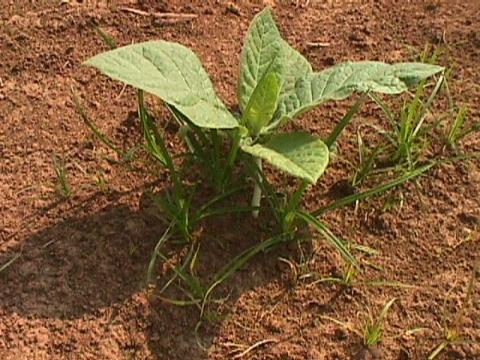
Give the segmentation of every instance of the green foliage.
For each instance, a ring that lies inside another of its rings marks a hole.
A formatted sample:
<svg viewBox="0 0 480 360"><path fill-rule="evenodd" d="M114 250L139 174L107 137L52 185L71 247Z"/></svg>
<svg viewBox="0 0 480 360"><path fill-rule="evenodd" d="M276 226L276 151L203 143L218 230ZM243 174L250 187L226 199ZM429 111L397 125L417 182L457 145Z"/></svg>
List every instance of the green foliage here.
<svg viewBox="0 0 480 360"><path fill-rule="evenodd" d="M391 65L379 62L364 61L355 63L343 63L317 73L310 74L299 79L295 86L294 92L283 98L279 105L273 124L277 124L294 117L330 100L343 100L355 92L375 92L387 94L398 94L406 90L412 85L443 70L442 67L427 64L405 63Z"/></svg>
<svg viewBox="0 0 480 360"><path fill-rule="evenodd" d="M281 37L272 17L270 9L266 9L255 17L247 34L241 58L239 92L239 106L244 112L243 119L250 131L241 137L250 147L250 138L259 134L270 132L285 121L327 101L344 99L354 92L376 92L388 94L399 94L412 85L443 70L440 66L418 63L404 63L392 65L368 61L353 63L347 62L319 72L313 72L306 59L287 44ZM112 78L156 95L183 115L196 126L203 128L228 129L238 127L239 123L216 95L211 82L196 55L189 49L179 44L163 41L150 41L120 48L97 55L86 62ZM310 161L309 147L292 148L289 144L289 151L294 151L299 159ZM280 169L294 176L305 178L304 172L287 169L282 161ZM319 177L308 177L309 181L315 182ZM279 162L275 160L271 165L278 166ZM269 156L267 161L278 157ZM300 164L292 162L292 166ZM310 166L306 163L302 168Z"/></svg>
<svg viewBox="0 0 480 360"><path fill-rule="evenodd" d="M238 89L238 98L240 109L244 111L254 90L264 75L268 71L273 71L279 74L283 84L280 94L281 99L286 96L294 89L297 80L302 77L313 72L312 68L308 61L299 53L295 50L282 38L278 29L272 16L271 10L267 8L255 16L246 35L241 57L239 82Z"/></svg>
<svg viewBox="0 0 480 360"><path fill-rule="evenodd" d="M189 300L172 301L178 304L204 304L213 289L259 252L298 238L306 226L311 226L339 251L343 258L354 267L358 266L346 243L335 236L317 216L323 212L384 191L423 173L429 167L424 167L414 170L406 176L352 199L346 198L313 213L302 211L300 207L302 197L308 186L318 181L328 165L330 153L337 139L371 93L398 94L444 69L440 66L418 63L387 64L373 61L347 62L315 73L309 62L283 39L273 19L271 10L267 8L255 16L247 33L241 57L238 90L239 115L231 113L216 94L211 81L196 55L182 44L164 41L152 41L116 48L116 43L99 29L95 29L113 50L98 55L84 62L108 76L138 89L139 117L141 121L146 151L163 167L167 169L173 186L161 196L153 196L154 203L159 207L168 229L159 241L149 267L151 278L156 258L163 258L160 247L172 237L173 231L181 235L190 250L183 264L174 268L174 275L161 292L176 280L182 280ZM193 268L198 250L192 238L193 229L204 217L249 211L258 216L263 191L279 226L279 233L236 257L215 277L211 286L203 286L194 275ZM216 196L198 210L195 201L195 184L187 187L176 162L144 101L143 91L161 99L173 115L189 153L188 160L201 169L217 192ZM325 141L305 131L280 132L280 127L288 121L327 101L344 99L355 93L361 94L360 98L339 123ZM232 179L244 180L243 176L234 176L243 169L235 164L242 159L246 171L255 182L254 194L251 207L228 206L224 208L215 208L218 202L232 195ZM302 181L290 197L280 198L263 170L262 161ZM101 141L116 151L120 152L86 117L82 109L77 106L83 119Z"/></svg>
<svg viewBox="0 0 480 360"><path fill-rule="evenodd" d="M151 41L122 47L97 55L84 63L95 67L113 79L121 81L129 85L157 96L166 103L174 107L192 121L197 126L208 128L235 128L239 124L215 93L212 83L196 55L189 49L177 43L162 41Z"/></svg>
<svg viewBox="0 0 480 360"><path fill-rule="evenodd" d="M368 308L368 314L363 321L363 327L338 320L327 316L322 317L333 322L356 334L358 336L363 339L363 345L367 348L373 348L377 345L382 341L384 324L386 319L386 317L392 306L397 299L393 298L385 304L381 312L375 317Z"/></svg>
<svg viewBox="0 0 480 360"><path fill-rule="evenodd" d="M471 134L480 131L480 123L476 122L468 126L466 122L468 111L466 106L460 106L456 112L454 119L447 131L445 140L447 145L454 150L458 148L458 144L462 139ZM455 114L455 110L453 110L454 114Z"/></svg>
<svg viewBox="0 0 480 360"><path fill-rule="evenodd" d="M391 174L408 174L427 163L434 164L467 160L479 156L475 153L452 156L445 146L456 153L461 152L459 145L461 140L467 136L480 130L480 125L467 121L467 107L456 105L449 91L448 80L452 74L452 69L448 69L433 81L421 80L413 92L408 92L402 105L398 108L387 103L385 99L371 92L367 94L379 107L383 112L388 123L387 129L368 124L362 124L357 131L357 138L359 157L359 163L355 168L355 172L351 180L351 185L356 188L368 178L375 177L385 178ZM421 60L431 64L437 62L441 52L437 49L430 55L431 50L428 46L421 56ZM404 194L393 194L384 206L384 210L403 204ZM369 129L380 135L370 144L366 143L362 133L364 129ZM448 100L448 108L444 110L442 100ZM416 183L416 190L421 192L421 187ZM446 145L442 148L438 147L438 143Z"/></svg>
<svg viewBox="0 0 480 360"><path fill-rule="evenodd" d="M277 107L280 89L282 88L277 74L273 72L268 72L263 77L255 88L244 111L242 124L246 124L253 136L258 135L263 128L270 122Z"/></svg>
<svg viewBox="0 0 480 360"><path fill-rule="evenodd" d="M364 327L363 336L365 346L370 347L377 345L382 339L383 327L385 319L391 307L396 300L395 297L385 304L385 305L379 315L375 318L370 314Z"/></svg>
<svg viewBox="0 0 480 360"><path fill-rule="evenodd" d="M319 139L307 133L299 132L277 134L273 136L265 144L243 145L242 150L254 156L265 160L276 167L293 176L306 180L311 183L315 183L324 171L328 163L329 157L329 152L327 146Z"/></svg>
<svg viewBox="0 0 480 360"><path fill-rule="evenodd" d="M436 83L434 88L426 100L424 100L427 84L424 80L417 86L414 97L409 101L405 101L398 114L391 110L386 103L376 96L371 94L371 98L377 103L384 113L391 126L392 130L386 134L389 143L384 146L388 158L387 162L393 165L406 165L409 169L413 168L428 144L427 136L432 129L436 124L430 124L426 125L425 121L443 84L444 78L442 75Z"/></svg>

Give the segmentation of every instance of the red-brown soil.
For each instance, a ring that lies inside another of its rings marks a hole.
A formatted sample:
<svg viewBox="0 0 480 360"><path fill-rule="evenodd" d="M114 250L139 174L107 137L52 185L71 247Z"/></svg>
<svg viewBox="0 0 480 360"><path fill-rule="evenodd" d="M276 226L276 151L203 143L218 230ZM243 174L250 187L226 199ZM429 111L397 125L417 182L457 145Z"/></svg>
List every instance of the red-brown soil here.
<svg viewBox="0 0 480 360"><path fill-rule="evenodd" d="M166 304L145 289L146 265L164 226L154 218L142 194L154 184L160 189L168 177L145 161L134 171L107 159L116 156L99 144L80 120L70 100L70 86L74 86L92 119L118 144L126 148L141 142L134 92L81 65L83 61L107 48L87 24L93 19L121 45L153 39L165 39L186 44L198 54L227 105L234 106L239 55L244 35L254 14L265 6L262 1L120 1L20 1L0 0L0 266L18 255L17 259L0 274L0 359L233 359L235 349L245 349L260 341L266 341L243 356L252 359L424 359L442 339L443 316L461 308L475 259L479 254L480 200L480 171L478 161L439 166L421 179L421 198L411 184L404 188L404 205L382 213L382 200L365 202L357 211L347 208L329 213L325 220L336 234L379 250L370 260L382 270L366 269L359 281L381 279L411 284L413 288L355 286L350 290L326 283L311 286L308 279L292 284L291 268L278 257L299 261L299 251L294 246L258 256L212 296L218 300L228 295L201 327L197 337L206 349L199 348L194 332L199 310ZM392 62L412 59L411 46L421 50L428 43L447 49L442 61L456 64L451 90L456 100L468 106L470 119L478 120L480 112L480 1L421 1L278 1L273 1L275 17L285 38L304 54L317 70L345 60L375 59ZM212 220L200 229L202 248L199 272L206 278L229 257L261 240L259 227L246 215ZM360 326L369 310L376 312L392 297L398 298L387 317L382 345L373 352L363 352L359 336L324 318L326 316ZM480 359L480 322L480 304L478 286L464 320L463 335L474 343L449 347L438 359ZM293 125L321 135L331 129L350 102L322 106ZM306 271L329 277L341 271L341 261L331 248L319 240L303 251L312 254ZM314 208L333 184L351 175L351 170L337 161L306 197L305 207ZM382 114L367 106L341 139L340 148L345 156L355 161L355 130L362 121L378 121ZM54 190L56 181L51 159L55 155L65 159L73 196L63 201ZM190 21L169 23L157 18L124 11L123 6L149 12L195 13L198 17ZM480 141L473 135L462 144L467 151L480 151ZM175 128L165 128L171 148L179 146ZM417 334L404 334L411 328L426 328ZM95 185L100 176L106 183L106 189ZM322 47L308 46L313 42L329 43Z"/></svg>

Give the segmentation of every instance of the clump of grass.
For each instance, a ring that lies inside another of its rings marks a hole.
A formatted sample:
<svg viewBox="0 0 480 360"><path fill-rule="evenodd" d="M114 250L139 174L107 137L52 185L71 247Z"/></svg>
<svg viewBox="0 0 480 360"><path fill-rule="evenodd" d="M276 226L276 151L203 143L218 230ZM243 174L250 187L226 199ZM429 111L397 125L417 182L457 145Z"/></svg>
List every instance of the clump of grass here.
<svg viewBox="0 0 480 360"><path fill-rule="evenodd" d="M469 125L467 125L466 119L467 121L468 110L466 106L464 105L457 107L452 104L451 109L453 120L449 126L447 126L445 133L445 142L446 146L453 150L458 152L459 143L465 138L473 133L480 132L480 122L475 122Z"/></svg>
<svg viewBox="0 0 480 360"><path fill-rule="evenodd" d="M385 304L381 311L377 316L373 315L370 308L367 309L367 314L362 321L363 325L356 325L345 322L326 316L321 317L331 321L354 333L362 339L363 345L367 348L373 348L379 344L382 340L385 321L389 311L392 306L397 299L393 298Z"/></svg>
<svg viewBox="0 0 480 360"><path fill-rule="evenodd" d="M430 124L426 124L427 117L441 88L445 78L440 75L432 91L426 100L423 99L428 85L426 81L422 81L417 87L413 100L405 101L397 116L378 96L372 94L369 96L379 105L387 118L392 129L388 132L383 133L387 140L385 144L377 146L377 150L372 151L372 154L365 163L368 169L372 168L373 159L380 154L384 154L383 163L387 165L404 167L408 170L413 169L424 156L431 140L430 135L433 129L439 127L439 120ZM365 174L365 170L360 173Z"/></svg>
<svg viewBox="0 0 480 360"><path fill-rule="evenodd" d="M378 105L388 122L388 128L384 129L370 124L361 124L357 131L357 139L359 158L358 165L351 165L354 169L354 173L350 180L352 187L357 187L371 178L387 178L393 174L406 174L427 164L438 165L448 162L467 161L472 158L478 157L479 153L472 153L452 155L442 150L446 147L458 153L461 141L468 136L480 131L480 123L468 123L467 118L468 111L465 105L458 106L454 101L449 89L449 81L452 77L453 67L449 67L431 82L431 78L420 81L413 93L407 93L408 98L404 101L399 110L386 104L378 94L370 92L368 96ZM419 57L420 62L435 64L439 62L443 51L438 48L433 50L427 45ZM390 195L383 207L383 211L388 211L395 207L402 207L405 200L406 192L402 191ZM367 144L362 133L365 128L371 129L379 135L379 140L370 145ZM414 180L415 190L421 196L421 188L419 182ZM444 103L448 104L447 110L441 110ZM443 148L437 146L444 144Z"/></svg>
<svg viewBox="0 0 480 360"><path fill-rule="evenodd" d="M396 297L387 302L377 317L373 316L370 311L366 322L364 326L363 335L363 342L366 347L370 347L375 346L382 340L384 324L387 315L391 307L396 300Z"/></svg>

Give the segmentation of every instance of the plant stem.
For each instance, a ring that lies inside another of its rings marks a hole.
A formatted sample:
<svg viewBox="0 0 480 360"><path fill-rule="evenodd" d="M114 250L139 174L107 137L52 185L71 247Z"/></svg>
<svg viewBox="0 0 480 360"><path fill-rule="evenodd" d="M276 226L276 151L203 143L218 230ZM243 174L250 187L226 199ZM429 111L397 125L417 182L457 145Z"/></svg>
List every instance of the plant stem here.
<svg viewBox="0 0 480 360"><path fill-rule="evenodd" d="M302 180L302 182L297 189L291 196L283 212L282 223L282 228L285 233L290 232L295 216L293 213L297 210L300 202L305 191L309 184L306 180Z"/></svg>
<svg viewBox="0 0 480 360"><path fill-rule="evenodd" d="M252 214L253 218L258 218L262 191L261 188L260 184L262 180L261 176L257 173L257 178L255 179L255 183L251 204L251 206L256 208L256 209L252 211ZM260 158L256 157L255 156L254 160L259 172L263 171L262 170L262 161Z"/></svg>
<svg viewBox="0 0 480 360"><path fill-rule="evenodd" d="M233 166L237 157L238 151L240 147L240 134L238 129L233 130L232 142L231 147L229 152L226 165L225 164L224 170L222 176L222 186L224 187L229 183L232 172Z"/></svg>

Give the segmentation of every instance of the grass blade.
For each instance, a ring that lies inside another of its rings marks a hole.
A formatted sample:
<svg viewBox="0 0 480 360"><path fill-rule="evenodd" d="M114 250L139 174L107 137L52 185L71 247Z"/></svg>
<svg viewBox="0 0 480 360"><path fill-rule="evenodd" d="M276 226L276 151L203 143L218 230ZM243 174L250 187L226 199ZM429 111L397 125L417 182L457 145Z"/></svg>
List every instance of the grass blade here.
<svg viewBox="0 0 480 360"><path fill-rule="evenodd" d="M391 307L397 299L396 298L392 298L384 307L381 312L378 318L377 322L383 322L383 321L387 315Z"/></svg>
<svg viewBox="0 0 480 360"><path fill-rule="evenodd" d="M338 238L329 230L325 224L310 214L299 210L297 210L295 214L312 226L324 236L327 241L333 245L342 256L348 262L358 269L359 269L359 264L347 248L343 241Z"/></svg>
<svg viewBox="0 0 480 360"><path fill-rule="evenodd" d="M236 187L226 191L216 196L215 196L211 199L205 204L197 211L197 216L195 217L200 217L204 211L205 211L213 205L218 202L229 197L231 195L242 190L246 190L248 188L245 186L239 186L241 187Z"/></svg>
<svg viewBox="0 0 480 360"><path fill-rule="evenodd" d="M98 139L105 145L118 154L124 159L123 151L119 149L110 141L106 135L104 135L88 117L82 105L81 104L79 99L74 91L73 87L71 87L71 97L73 101L76 110L80 116L82 120Z"/></svg>
<svg viewBox="0 0 480 360"><path fill-rule="evenodd" d="M438 345L430 354L427 359L428 360L434 360L449 344L449 342L448 341L444 341Z"/></svg>
<svg viewBox="0 0 480 360"><path fill-rule="evenodd" d="M364 103L368 96L368 93L363 93L360 97L349 110L336 126L330 134L325 141L325 145L330 149L337 140L337 139L346 126L349 124L353 117L358 111L361 105Z"/></svg>
<svg viewBox="0 0 480 360"><path fill-rule="evenodd" d="M169 170L173 171L172 170L173 164L165 145L163 139L160 135L157 128L150 117L145 107L144 100L143 91L139 90L138 93L138 112L140 120L142 121L143 127L144 136L146 143L145 147L148 153L151 155L163 165L161 166L169 166Z"/></svg>
<svg viewBox="0 0 480 360"><path fill-rule="evenodd" d="M16 254L14 257L1 266L0 267L0 273L4 271L10 266L19 258L21 254Z"/></svg>
<svg viewBox="0 0 480 360"><path fill-rule="evenodd" d="M117 48L117 45L114 39L109 35L102 30L95 22L91 21L90 20L89 24L93 29L100 37L107 46L112 50Z"/></svg>
<svg viewBox="0 0 480 360"><path fill-rule="evenodd" d="M152 276L154 272L154 268L156 263L157 258L160 254L160 249L171 236L171 230L174 224L174 221L172 221L160 238L157 243L154 249L154 251L150 259L147 270L147 284L150 284L152 281Z"/></svg>
<svg viewBox="0 0 480 360"><path fill-rule="evenodd" d="M251 212L259 209L259 207L237 207L233 206L231 207L226 207L214 209L208 211L204 211L197 217L196 217L194 221L199 221L208 217L233 213Z"/></svg>
<svg viewBox="0 0 480 360"><path fill-rule="evenodd" d="M320 208L310 213L314 216L318 216L328 211L348 205L367 198L373 196L380 194L404 183L417 177L421 175L427 171L432 167L438 163L435 162L431 162L414 170L408 172L388 183L378 186L374 188L357 194L353 194L340 199L330 204Z"/></svg>
<svg viewBox="0 0 480 360"><path fill-rule="evenodd" d="M221 269L214 278L212 284L212 288L217 286L224 281L240 268L245 265L248 261L259 253L267 250L276 246L281 243L289 240L289 236L286 234L280 234L264 241L246 250L237 256Z"/></svg>

